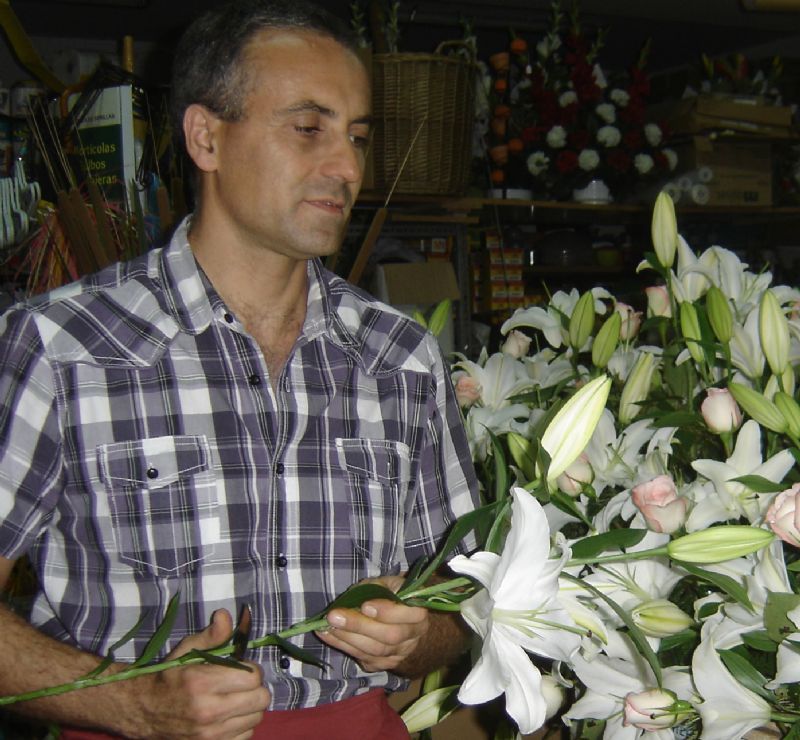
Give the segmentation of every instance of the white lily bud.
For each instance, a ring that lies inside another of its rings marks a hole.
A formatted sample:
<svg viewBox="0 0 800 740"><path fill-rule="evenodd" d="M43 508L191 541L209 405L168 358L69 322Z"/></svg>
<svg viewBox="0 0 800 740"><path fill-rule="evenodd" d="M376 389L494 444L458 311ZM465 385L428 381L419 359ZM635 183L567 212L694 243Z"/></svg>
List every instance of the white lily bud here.
<svg viewBox="0 0 800 740"><path fill-rule="evenodd" d="M549 424L542 437L541 444L550 456L551 460L547 475L548 484L553 481L583 452L593 433L605 406L611 386L611 378L605 375L601 375L580 388L563 406Z"/></svg>
<svg viewBox="0 0 800 740"><path fill-rule="evenodd" d="M639 605L632 610L631 616L635 624L648 636L658 638L668 637L688 629L693 623L693 619L676 605L667 599L654 599Z"/></svg>
<svg viewBox="0 0 800 740"><path fill-rule="evenodd" d="M770 368L775 375L781 375L787 366L789 358L789 345L790 341L788 321L777 299L771 290L765 290L760 303L759 324L759 332L761 345Z"/></svg>
<svg viewBox="0 0 800 740"><path fill-rule="evenodd" d="M706 564L722 562L751 554L770 544L775 538L773 533L758 527L746 525L722 525L695 532L670 541L667 545L667 553L673 559L696 564Z"/></svg>
<svg viewBox="0 0 800 740"><path fill-rule="evenodd" d="M666 192L662 191L658 196L654 207L651 228L651 233L654 249L659 263L665 268L671 268L674 261L678 241L677 224L673 200Z"/></svg>
<svg viewBox="0 0 800 740"><path fill-rule="evenodd" d="M648 398L655 366L654 357L650 352L641 352L634 365L627 379L620 396L619 419L622 424L629 424L639 413L639 404Z"/></svg>
<svg viewBox="0 0 800 740"><path fill-rule="evenodd" d="M450 686L437 689L425 694L412 704L402 713L401 718L406 725L409 734L420 732L439 723L456 709L459 705L454 696L459 686Z"/></svg>

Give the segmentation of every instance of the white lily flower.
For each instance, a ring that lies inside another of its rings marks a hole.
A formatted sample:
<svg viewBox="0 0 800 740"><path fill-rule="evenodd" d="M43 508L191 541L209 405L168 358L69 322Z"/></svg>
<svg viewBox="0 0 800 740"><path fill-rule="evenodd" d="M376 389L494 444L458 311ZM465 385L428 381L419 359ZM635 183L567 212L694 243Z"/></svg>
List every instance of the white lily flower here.
<svg viewBox="0 0 800 740"><path fill-rule="evenodd" d="M760 345L759 320L759 310L755 307L746 317L743 324L733 324L733 334L730 345L732 364L750 379L760 378L764 370L765 358Z"/></svg>
<svg viewBox="0 0 800 740"><path fill-rule="evenodd" d="M758 494L734 479L747 475L757 475L776 483L781 482L794 463L794 458L789 450L782 450L764 462L761 451L761 429L754 420L749 420L739 429L733 454L724 462L708 459L695 460L691 465L695 470L713 483L716 496L709 496L696 503L687 520L686 529L690 532L703 529L716 522L745 517L753 524L761 521L771 498L770 494Z"/></svg>
<svg viewBox="0 0 800 740"><path fill-rule="evenodd" d="M525 364L520 360L506 353L499 352L490 356L484 364L467 360L462 360L453 366L464 370L468 375L476 380L480 388L480 402L484 407L494 410L499 410L510 405L509 398L533 387L534 383L528 375Z"/></svg>
<svg viewBox="0 0 800 740"><path fill-rule="evenodd" d="M498 435L511 431L517 432L526 437L529 432L529 424L530 409L524 404L514 404L498 410L475 406L470 408L465 421L465 427L469 444L473 459L479 462L487 458L490 441L489 431Z"/></svg>
<svg viewBox="0 0 800 740"><path fill-rule="evenodd" d="M767 688L773 689L783 684L788 684L800 682L800 630L787 635L785 639L779 644L777 654L777 668L774 680L767 684ZM787 612L788 619L794 624L796 628L800 628L800 606Z"/></svg>
<svg viewBox="0 0 800 740"><path fill-rule="evenodd" d="M519 487L510 492L513 498L511 527L502 555L481 551L469 557L458 555L449 562L451 570L478 580L484 588L461 605L462 616L483 641L481 656L463 683L457 698L464 704L481 704L505 693L507 711L523 733L532 732L544 723L547 707L542 692L540 672L525 652L558 660L566 660L579 646L580 638L571 619L558 600L558 577L570 555L569 548L563 548L559 557L550 559L550 534L542 507L531 494Z"/></svg>
<svg viewBox="0 0 800 740"><path fill-rule="evenodd" d="M704 624L700 644L694 652L692 660L692 671L694 683L703 700L696 707L703 721L703 740L737 740L753 729L767 723L770 719L771 711L770 705L754 693L748 690L731 675L720 658L711 635L717 622L721 619L721 615L714 615Z"/></svg>

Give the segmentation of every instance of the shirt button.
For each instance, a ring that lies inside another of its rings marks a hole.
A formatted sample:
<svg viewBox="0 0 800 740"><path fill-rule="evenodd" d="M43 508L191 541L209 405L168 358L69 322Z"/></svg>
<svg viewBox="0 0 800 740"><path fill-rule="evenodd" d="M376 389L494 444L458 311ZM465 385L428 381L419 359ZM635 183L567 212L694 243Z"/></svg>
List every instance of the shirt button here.
<svg viewBox="0 0 800 740"><path fill-rule="evenodd" d="M284 474L284 469L285 471L284 465L282 462L278 462L275 466L275 471L276 475L281 476Z"/></svg>
<svg viewBox="0 0 800 740"><path fill-rule="evenodd" d="M151 466L147 469L146 474L149 479L154 479L158 478L159 474L159 472L157 468Z"/></svg>
<svg viewBox="0 0 800 740"><path fill-rule="evenodd" d="M283 656L285 657L281 657L279 663L280 667L284 670L288 670L289 669L291 665L291 661L289 657Z"/></svg>
<svg viewBox="0 0 800 740"><path fill-rule="evenodd" d="M248 377L248 383L252 386L257 386L261 384L261 378L258 374L253 374Z"/></svg>
<svg viewBox="0 0 800 740"><path fill-rule="evenodd" d="M277 556L275 562L278 568L282 569L286 567L288 563L288 559L285 555L281 554L281 555Z"/></svg>
<svg viewBox="0 0 800 740"><path fill-rule="evenodd" d="M230 324L234 321L233 315L227 312L223 314L223 317L224 321Z"/></svg>

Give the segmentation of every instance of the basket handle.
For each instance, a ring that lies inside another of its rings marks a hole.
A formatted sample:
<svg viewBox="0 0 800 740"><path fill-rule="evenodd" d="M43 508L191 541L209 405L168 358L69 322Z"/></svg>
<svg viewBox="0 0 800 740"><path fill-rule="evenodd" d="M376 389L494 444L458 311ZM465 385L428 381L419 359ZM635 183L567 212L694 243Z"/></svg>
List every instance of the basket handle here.
<svg viewBox="0 0 800 740"><path fill-rule="evenodd" d="M462 48L467 50L470 58L470 62L475 62L475 54L472 45L462 40L451 40L442 42L437 46L434 53L437 54L442 54L445 48Z"/></svg>

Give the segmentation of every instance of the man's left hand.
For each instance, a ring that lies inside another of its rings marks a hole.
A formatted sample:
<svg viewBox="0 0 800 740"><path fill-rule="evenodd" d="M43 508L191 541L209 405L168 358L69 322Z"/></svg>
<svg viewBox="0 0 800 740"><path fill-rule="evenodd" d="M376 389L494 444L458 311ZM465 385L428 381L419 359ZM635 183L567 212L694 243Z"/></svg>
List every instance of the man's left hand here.
<svg viewBox="0 0 800 740"><path fill-rule="evenodd" d="M353 657L366 672L388 671L398 672L404 661L418 649L430 626L430 617L427 609L420 607L411 607L386 599L377 599L364 602L359 610L351 609L334 609L326 617L332 629L317 633L319 638L328 645ZM386 576L369 581L385 586L396 592L404 582L401 576Z"/></svg>

